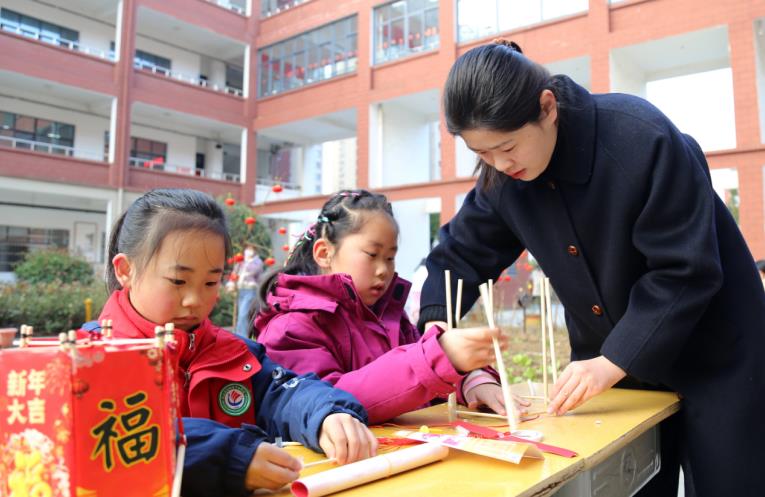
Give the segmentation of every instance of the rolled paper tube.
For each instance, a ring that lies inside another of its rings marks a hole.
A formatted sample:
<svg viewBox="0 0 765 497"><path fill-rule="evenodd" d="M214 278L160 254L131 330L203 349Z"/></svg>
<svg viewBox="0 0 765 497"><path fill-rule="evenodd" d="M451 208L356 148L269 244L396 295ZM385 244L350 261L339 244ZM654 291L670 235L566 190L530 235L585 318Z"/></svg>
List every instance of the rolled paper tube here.
<svg viewBox="0 0 765 497"><path fill-rule="evenodd" d="M318 497L330 494L425 465L442 459L448 455L449 448L438 445L426 443L413 447L399 450L335 468L296 480L291 484L291 491L295 497Z"/></svg>

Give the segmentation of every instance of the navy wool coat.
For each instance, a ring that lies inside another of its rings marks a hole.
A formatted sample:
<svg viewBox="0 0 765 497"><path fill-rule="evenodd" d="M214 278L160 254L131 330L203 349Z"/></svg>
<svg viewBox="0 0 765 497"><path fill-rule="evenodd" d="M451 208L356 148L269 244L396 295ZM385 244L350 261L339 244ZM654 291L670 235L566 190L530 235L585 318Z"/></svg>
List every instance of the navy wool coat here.
<svg viewBox="0 0 765 497"><path fill-rule="evenodd" d="M440 232L440 243L427 258L428 278L422 291L420 323L445 319L443 270L449 269L453 279L465 279L462 315L475 303L478 284L496 277L526 249L534 255L562 302L572 348L572 361L604 356L635 378L673 390L684 398L681 413L686 474L691 473L698 495L765 495L765 471L756 465L765 448L765 297L751 254L732 216L713 190L705 157L695 140L679 132L661 112L641 98L620 94L592 95L566 77L560 77L563 83L557 143L547 170L531 183L504 177L495 185L471 189L458 213Z"/></svg>

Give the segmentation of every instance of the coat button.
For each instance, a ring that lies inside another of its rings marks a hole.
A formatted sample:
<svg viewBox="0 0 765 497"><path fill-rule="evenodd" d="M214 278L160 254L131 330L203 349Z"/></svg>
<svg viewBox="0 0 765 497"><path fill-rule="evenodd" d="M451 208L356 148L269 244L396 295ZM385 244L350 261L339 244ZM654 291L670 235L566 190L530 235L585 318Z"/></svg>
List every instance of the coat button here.
<svg viewBox="0 0 765 497"><path fill-rule="evenodd" d="M600 316L604 313L603 312L602 308L598 305L593 305L591 309L594 315L599 316Z"/></svg>
<svg viewBox="0 0 765 497"><path fill-rule="evenodd" d="M574 245L570 245L567 247L567 251L570 255L574 256L578 256L579 252L576 246Z"/></svg>
<svg viewBox="0 0 765 497"><path fill-rule="evenodd" d="M248 372L253 369L251 364L245 364L243 367L243 371Z"/></svg>
<svg viewBox="0 0 765 497"><path fill-rule="evenodd" d="M548 181L547 185L551 190L555 190L557 187L555 182L553 181Z"/></svg>

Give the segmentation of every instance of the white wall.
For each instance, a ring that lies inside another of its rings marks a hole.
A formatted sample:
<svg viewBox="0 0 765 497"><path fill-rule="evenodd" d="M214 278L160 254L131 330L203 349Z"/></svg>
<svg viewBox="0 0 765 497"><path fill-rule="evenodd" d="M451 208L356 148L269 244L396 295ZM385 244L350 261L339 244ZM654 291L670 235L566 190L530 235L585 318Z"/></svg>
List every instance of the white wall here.
<svg viewBox="0 0 765 497"><path fill-rule="evenodd" d="M462 138L456 135L455 140L456 172L457 177L469 177L472 175L478 160L477 155L469 149Z"/></svg>
<svg viewBox="0 0 765 497"><path fill-rule="evenodd" d="M421 260L428 255L430 248L430 222L429 217L430 213L440 211L440 202L429 199L417 199L404 201L392 202L394 215L398 222L400 231L398 244L399 248L396 258L396 269L403 278L411 280L415 270Z"/></svg>
<svg viewBox="0 0 765 497"><path fill-rule="evenodd" d="M136 49L167 58L171 60L171 71L188 77L197 78L199 77L201 61L199 55L190 52L184 51L172 46L138 35L136 38Z"/></svg>
<svg viewBox="0 0 765 497"><path fill-rule="evenodd" d="M759 112L761 142L765 144L765 19L760 18L754 22L755 50L756 76Z"/></svg>
<svg viewBox="0 0 765 497"><path fill-rule="evenodd" d="M96 21L90 18L82 17L64 10L50 7L43 4L27 0L0 0L0 7L4 7L26 15L70 29L79 31L79 42L85 47L101 50L108 54L110 47L110 42L115 40L115 26Z"/></svg>
<svg viewBox="0 0 765 497"><path fill-rule="evenodd" d="M412 113L400 106L393 104L383 104L382 185L387 186L414 183L421 183L430 181L430 145L429 126L430 122L425 116Z"/></svg>
<svg viewBox="0 0 765 497"><path fill-rule="evenodd" d="M681 131L694 137L704 151L731 149L736 147L736 137L732 72L730 68L711 70L655 81L649 81L646 85L646 98L670 118ZM708 97L714 94L714 98Z"/></svg>
<svg viewBox="0 0 765 497"><path fill-rule="evenodd" d="M175 166L194 168L197 148L196 137L187 135L183 135L174 133L160 129L134 124L131 127L131 137L143 138L155 141L167 143L167 154L166 163Z"/></svg>
<svg viewBox="0 0 765 497"><path fill-rule="evenodd" d="M631 64L622 57L612 52L610 55L610 74L611 92L626 93L639 96L645 98L646 90L646 83L645 76L641 70L635 65Z"/></svg>
<svg viewBox="0 0 765 497"><path fill-rule="evenodd" d="M75 136L74 140L75 156L91 159L103 158L104 142L104 134L109 128L109 122L108 118L103 117L84 112L59 108L0 95L0 110L27 115L32 117L48 119L75 126Z"/></svg>

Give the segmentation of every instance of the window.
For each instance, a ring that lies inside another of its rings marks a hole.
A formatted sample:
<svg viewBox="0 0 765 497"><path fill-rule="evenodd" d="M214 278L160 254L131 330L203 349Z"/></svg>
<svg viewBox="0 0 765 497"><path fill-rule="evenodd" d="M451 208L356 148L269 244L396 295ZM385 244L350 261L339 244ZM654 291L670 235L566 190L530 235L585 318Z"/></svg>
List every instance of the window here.
<svg viewBox="0 0 765 497"><path fill-rule="evenodd" d="M71 48L79 42L79 35L78 31L73 30L13 11L3 8L0 11L0 27L5 30L11 31L49 43L62 46L67 46Z"/></svg>
<svg viewBox="0 0 765 497"><path fill-rule="evenodd" d="M171 69L171 60L151 53L136 49L134 60L134 67L141 69L147 69L162 72L167 75Z"/></svg>
<svg viewBox="0 0 765 497"><path fill-rule="evenodd" d="M27 141L25 142L16 142L16 147L61 154L71 154L71 151L62 147L72 148L74 144L75 127L69 124L7 112L0 111L0 146L11 146L10 140L5 140L1 137L7 137ZM60 145L61 147L36 146L33 142Z"/></svg>
<svg viewBox="0 0 765 497"><path fill-rule="evenodd" d="M258 96L262 97L301 87L306 85L356 71L357 60L357 17L353 16L318 28L262 49L258 51L258 71L259 75Z"/></svg>
<svg viewBox="0 0 765 497"><path fill-rule="evenodd" d="M130 156L131 162L140 166L163 170L166 162L167 148L167 143L159 142L143 138L131 137L131 145Z"/></svg>
<svg viewBox="0 0 765 497"><path fill-rule="evenodd" d="M458 40L462 42L495 34L581 12L586 12L590 6L588 0L458 0Z"/></svg>
<svg viewBox="0 0 765 497"><path fill-rule="evenodd" d="M268 17L290 8L299 5L307 0L261 0L261 17Z"/></svg>
<svg viewBox="0 0 765 497"><path fill-rule="evenodd" d="M379 63L400 58L415 53L430 50L437 49L439 45L438 2L431 0L399 0L392 3L376 8L374 12L375 32L375 63Z"/></svg>
<svg viewBox="0 0 765 497"><path fill-rule="evenodd" d="M243 68L227 64L226 65L226 87L243 90ZM202 78L200 75L200 79Z"/></svg>
<svg viewBox="0 0 765 497"><path fill-rule="evenodd" d="M223 143L223 173L228 177L239 177L241 170L241 145L236 144Z"/></svg>
<svg viewBox="0 0 765 497"><path fill-rule="evenodd" d="M0 225L0 272L11 272L16 264L22 261L26 253L38 250L56 248L65 249L69 244L69 230L32 228Z"/></svg>

